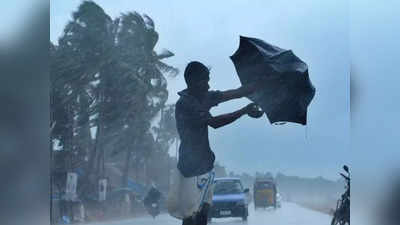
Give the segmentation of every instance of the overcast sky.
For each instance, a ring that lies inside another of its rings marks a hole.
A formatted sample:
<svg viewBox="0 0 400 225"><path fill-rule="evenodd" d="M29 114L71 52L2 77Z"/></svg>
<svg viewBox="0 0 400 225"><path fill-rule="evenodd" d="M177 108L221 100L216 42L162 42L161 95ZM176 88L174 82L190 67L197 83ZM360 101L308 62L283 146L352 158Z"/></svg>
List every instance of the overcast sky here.
<svg viewBox="0 0 400 225"><path fill-rule="evenodd" d="M254 1L235 0L217 1L208 0L196 1L133 1L127 0L109 1L96 1L112 19L124 12L133 11L148 14L154 21L160 37L156 49L169 49L176 55L165 61L183 71L187 63L195 59L212 67L210 85L212 89L224 90L240 86L232 61L228 58L237 50L239 43L239 35L249 36L259 38L285 49L292 49L294 53L308 64L310 77L316 89L316 94L308 110L308 127L292 124L282 126L271 126L266 118L260 119L242 118L231 125L217 130L210 128L210 137L211 147L215 153L218 161L230 170L241 172L269 171L308 177L322 176L331 179L338 179L338 173L343 163L349 163L345 156L350 154L350 87L349 28L349 6L346 0L327 1L313 0L295 1L291 0L273 1L266 0ZM77 10L80 0L51 1L50 24L51 31L50 36L51 41L56 43L73 11ZM181 73L176 79L169 79L169 103L174 103L178 97L176 93L186 87ZM229 112L245 105L249 102L246 98L222 104L212 110L213 115Z"/></svg>
<svg viewBox="0 0 400 225"><path fill-rule="evenodd" d="M351 23L350 31L351 43L352 79L355 87L351 110L352 114L351 122L352 126L351 140L352 144L352 158L351 163L355 169L354 174L358 176L374 177L375 184L382 185L378 180L384 178L393 179L393 175L400 176L399 169L393 173L393 168L400 169L400 146L399 142L400 112L400 93L399 89L400 79L399 55L400 47L400 31L396 28L400 21L399 17L400 1L395 0L377 1L353 0L351 4Z"/></svg>

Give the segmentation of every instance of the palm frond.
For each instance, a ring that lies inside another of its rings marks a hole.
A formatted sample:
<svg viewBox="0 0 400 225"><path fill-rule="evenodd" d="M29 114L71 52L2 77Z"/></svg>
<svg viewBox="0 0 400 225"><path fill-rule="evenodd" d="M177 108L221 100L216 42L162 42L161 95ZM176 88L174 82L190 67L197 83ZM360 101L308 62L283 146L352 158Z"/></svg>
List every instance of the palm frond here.
<svg viewBox="0 0 400 225"><path fill-rule="evenodd" d="M156 56L158 60L160 60L174 56L175 54L170 51L166 49L164 49L159 53L157 53L157 56Z"/></svg>
<svg viewBox="0 0 400 225"><path fill-rule="evenodd" d="M154 22L148 15L144 14L143 13L143 18L145 22L146 26L147 29L151 29L153 30L155 29L155 25Z"/></svg>
<svg viewBox="0 0 400 225"><path fill-rule="evenodd" d="M172 66L166 64L162 62L158 61L157 63L156 61L156 65L159 70L163 73L165 73L169 76L172 77L176 77L179 73L179 69Z"/></svg>

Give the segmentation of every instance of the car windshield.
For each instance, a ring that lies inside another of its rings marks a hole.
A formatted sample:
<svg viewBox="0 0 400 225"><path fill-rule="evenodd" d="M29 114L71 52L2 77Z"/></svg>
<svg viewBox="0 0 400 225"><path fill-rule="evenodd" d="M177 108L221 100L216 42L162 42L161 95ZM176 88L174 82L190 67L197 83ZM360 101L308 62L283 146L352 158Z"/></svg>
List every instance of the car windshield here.
<svg viewBox="0 0 400 225"><path fill-rule="evenodd" d="M262 189L272 189L274 185L272 184L274 183L268 182L257 182L255 186L255 188Z"/></svg>
<svg viewBox="0 0 400 225"><path fill-rule="evenodd" d="M214 194L236 194L241 193L243 192L243 188L240 181L238 180L219 180L215 182L214 190Z"/></svg>

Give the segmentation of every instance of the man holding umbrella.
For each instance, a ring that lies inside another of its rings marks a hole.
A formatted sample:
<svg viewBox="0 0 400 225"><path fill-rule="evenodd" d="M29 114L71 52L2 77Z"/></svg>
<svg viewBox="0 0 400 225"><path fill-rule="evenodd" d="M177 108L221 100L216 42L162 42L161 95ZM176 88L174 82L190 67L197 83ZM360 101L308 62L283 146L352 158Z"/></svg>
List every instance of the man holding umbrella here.
<svg viewBox="0 0 400 225"><path fill-rule="evenodd" d="M240 88L226 91L209 91L209 69L200 62L190 62L185 69L184 76L188 88L178 93L180 97L176 104L175 112L177 128L181 141L179 149L178 171L173 184L175 188L170 189L168 209L172 216L182 219L184 225L196 224L202 225L207 223L207 215L212 198L213 166L216 157L209 146L208 133L208 126L218 128L230 124L245 114L258 119L265 113L271 124L281 124L289 122L307 125L307 109L315 94L315 88L310 81L307 64L300 59L290 50L286 50L267 43L260 39L241 36L239 48L231 57L242 85ZM234 112L213 117L208 110L222 102L246 96L259 105L252 103Z"/></svg>
<svg viewBox="0 0 400 225"><path fill-rule="evenodd" d="M194 61L188 64L183 75L188 88L178 93L180 97L176 104L176 109L175 113L177 128L181 142L179 149L179 158L177 167L179 171L178 180L180 190L175 190L175 193L179 193L180 197L174 209L169 209L170 215L183 219L183 225L203 225L207 224L207 216L212 198L212 189L213 177L211 174L214 166L215 156L209 145L208 132L208 125L215 129L229 124L246 114L252 117L261 117L263 113L253 102L244 107L231 113L224 114L217 116L212 116L208 110L222 102L247 96L262 87L256 83L251 83L236 89L224 91L209 91L209 69L200 62Z"/></svg>

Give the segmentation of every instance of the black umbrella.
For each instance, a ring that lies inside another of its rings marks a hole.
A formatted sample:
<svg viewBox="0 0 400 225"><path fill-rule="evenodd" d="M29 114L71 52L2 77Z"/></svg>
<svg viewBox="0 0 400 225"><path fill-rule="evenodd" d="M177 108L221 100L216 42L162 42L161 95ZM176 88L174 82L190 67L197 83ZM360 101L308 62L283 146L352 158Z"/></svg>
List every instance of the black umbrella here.
<svg viewBox="0 0 400 225"><path fill-rule="evenodd" d="M259 39L240 36L240 44L238 50L230 57L234 64L242 85L256 81L260 82L260 77L268 78L263 80L264 86L262 89L249 96L249 99L258 104L265 113L272 124L279 124L287 122L293 122L305 125L307 118L307 108L315 94L315 89L311 83L309 77L307 64L301 60L290 50L286 50L269 44Z"/></svg>

